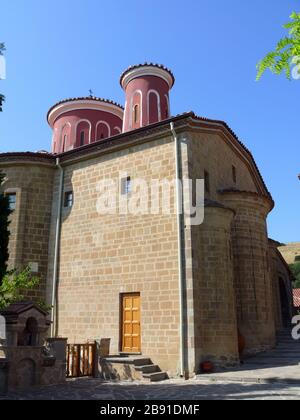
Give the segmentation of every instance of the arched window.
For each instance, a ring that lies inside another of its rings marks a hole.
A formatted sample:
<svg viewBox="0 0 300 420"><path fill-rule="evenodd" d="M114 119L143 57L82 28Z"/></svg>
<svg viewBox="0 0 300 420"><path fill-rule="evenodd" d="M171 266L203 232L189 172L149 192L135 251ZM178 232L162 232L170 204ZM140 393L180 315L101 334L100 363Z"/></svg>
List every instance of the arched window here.
<svg viewBox="0 0 300 420"><path fill-rule="evenodd" d="M66 151L67 139L67 135L64 135L63 141L62 152L65 152Z"/></svg>
<svg viewBox="0 0 300 420"><path fill-rule="evenodd" d="M57 150L58 153L62 153L68 150L68 143L71 136L71 124L69 123L67 123L61 128L60 141L58 146L59 150Z"/></svg>
<svg viewBox="0 0 300 420"><path fill-rule="evenodd" d="M143 124L144 119L143 112L143 95L141 90L137 90L132 94L131 99L131 103L130 108L131 112L130 119L130 129L136 129L142 126Z"/></svg>
<svg viewBox="0 0 300 420"><path fill-rule="evenodd" d="M90 142L91 130L91 123L87 120L82 120L78 122L76 128L76 146L79 147L80 147L89 143Z"/></svg>
<svg viewBox="0 0 300 420"><path fill-rule="evenodd" d="M120 127L116 126L115 128L114 126L113 132L113 136L118 135L122 133L122 129Z"/></svg>
<svg viewBox="0 0 300 420"><path fill-rule="evenodd" d="M99 121L96 126L96 140L102 140L110 137L110 128L109 124L104 121Z"/></svg>
<svg viewBox="0 0 300 420"><path fill-rule="evenodd" d="M133 114L133 120L134 124L138 124L139 122L139 106L137 103L134 107Z"/></svg>
<svg viewBox="0 0 300 420"><path fill-rule="evenodd" d="M85 132L83 131L81 131L80 136L80 146L83 146L85 143Z"/></svg>
<svg viewBox="0 0 300 420"><path fill-rule="evenodd" d="M150 90L148 93L148 120L149 124L155 123L160 121L161 119L160 98L159 93L154 90Z"/></svg>

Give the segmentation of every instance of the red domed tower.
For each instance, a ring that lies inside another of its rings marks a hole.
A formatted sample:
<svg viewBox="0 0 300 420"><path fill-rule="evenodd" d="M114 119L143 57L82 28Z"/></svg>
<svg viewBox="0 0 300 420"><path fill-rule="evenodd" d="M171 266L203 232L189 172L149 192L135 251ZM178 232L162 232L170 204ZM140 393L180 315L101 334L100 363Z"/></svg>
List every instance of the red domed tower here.
<svg viewBox="0 0 300 420"><path fill-rule="evenodd" d="M123 73L120 80L121 85L125 92L126 96L126 100L123 127L123 132L125 132L149 125L161 121L170 117L170 109L169 92L174 85L175 79L171 71L164 66L150 63L147 63L142 65L132 66Z"/></svg>
<svg viewBox="0 0 300 420"><path fill-rule="evenodd" d="M94 97L79 98L69 99L59 102L50 109L47 116L48 122L53 130L52 153L61 153L98 141L120 134L122 131L123 115L124 111L123 107L111 101L106 100Z"/></svg>

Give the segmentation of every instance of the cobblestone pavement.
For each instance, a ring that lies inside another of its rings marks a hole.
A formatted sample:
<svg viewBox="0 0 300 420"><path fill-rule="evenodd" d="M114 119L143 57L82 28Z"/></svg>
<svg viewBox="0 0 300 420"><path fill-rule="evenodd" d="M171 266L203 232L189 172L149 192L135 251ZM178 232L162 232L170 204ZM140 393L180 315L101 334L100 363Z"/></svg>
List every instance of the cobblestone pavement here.
<svg viewBox="0 0 300 420"><path fill-rule="evenodd" d="M202 375L192 380L186 381L177 379L151 384L140 382L108 382L90 378L71 380L62 385L38 388L30 392L12 394L2 399L25 400L226 400L300 400L300 341L293 341L288 330L281 334L277 347L273 351L264 353L246 361L242 366L230 372L217 373L212 375Z"/></svg>
<svg viewBox="0 0 300 420"><path fill-rule="evenodd" d="M177 380L169 380L164 382L153 384L147 384L139 382L118 382L114 383L101 381L96 379L77 379L75 380L68 380L65 385L43 387L27 393L12 394L7 397L0 399L21 400L135 400L279 400L300 400L300 383L294 384L284 384L282 383L268 384L226 382L201 381L194 379L189 381Z"/></svg>

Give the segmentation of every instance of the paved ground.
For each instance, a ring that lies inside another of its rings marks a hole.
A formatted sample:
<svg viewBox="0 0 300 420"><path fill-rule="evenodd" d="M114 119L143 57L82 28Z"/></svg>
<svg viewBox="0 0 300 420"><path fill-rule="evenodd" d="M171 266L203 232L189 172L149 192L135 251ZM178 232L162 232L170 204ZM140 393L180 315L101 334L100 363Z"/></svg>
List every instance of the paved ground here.
<svg viewBox="0 0 300 420"><path fill-rule="evenodd" d="M118 383L106 383L93 379L80 379L73 381L68 381L66 385L46 387L29 393L11 395L5 399L28 400L130 400L228 400L296 400L300 400L300 383L296 384L267 384L215 382L208 381L200 382L196 379L186 382L178 380L168 381L162 383L154 384L130 383L126 382Z"/></svg>
<svg viewBox="0 0 300 420"><path fill-rule="evenodd" d="M210 375L202 375L190 381L177 380L170 380L155 384L150 384L138 382L106 382L95 379L85 379L69 380L63 385L40 388L30 392L13 394L1 399L26 400L161 400L276 400L300 400L300 341L293 341L287 331L281 335L279 344L275 350L250 359L240 368L232 372L221 373Z"/></svg>
<svg viewBox="0 0 300 420"><path fill-rule="evenodd" d="M203 374L199 379L203 380L230 381L265 383L268 384L276 382L291 384L300 384L300 340L296 341L292 339L291 334L289 330L285 330L278 336L278 344L276 348L269 352L261 354L248 360L239 368L230 372L214 374L209 376Z"/></svg>

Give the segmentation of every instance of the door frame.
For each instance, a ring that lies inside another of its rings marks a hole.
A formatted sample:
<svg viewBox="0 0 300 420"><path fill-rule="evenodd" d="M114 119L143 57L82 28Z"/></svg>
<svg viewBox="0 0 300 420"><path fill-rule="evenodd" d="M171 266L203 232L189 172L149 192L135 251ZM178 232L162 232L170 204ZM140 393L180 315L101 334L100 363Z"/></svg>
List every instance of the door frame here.
<svg viewBox="0 0 300 420"><path fill-rule="evenodd" d="M119 352L121 353L125 353L123 350L123 301L124 297L129 296L138 296L140 299L140 352L128 353L125 354L139 355L142 354L142 327L141 322L142 318L141 309L141 293L139 292L124 292L119 294L119 309L120 307L119 314Z"/></svg>

